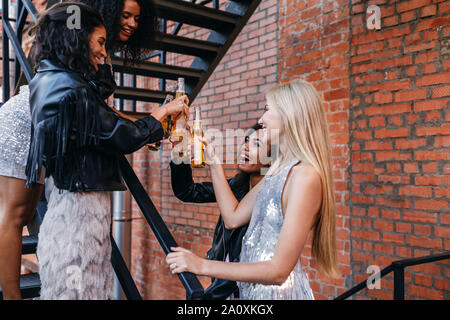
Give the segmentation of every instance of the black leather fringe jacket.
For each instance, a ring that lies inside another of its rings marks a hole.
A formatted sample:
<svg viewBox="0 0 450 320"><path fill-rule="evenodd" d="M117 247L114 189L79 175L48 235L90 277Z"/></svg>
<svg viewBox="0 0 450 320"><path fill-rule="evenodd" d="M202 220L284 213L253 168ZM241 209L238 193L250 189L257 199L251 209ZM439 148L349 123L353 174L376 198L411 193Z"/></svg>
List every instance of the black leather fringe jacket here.
<svg viewBox="0 0 450 320"><path fill-rule="evenodd" d="M37 73L30 83L30 103L32 123L31 142L26 170L27 178L27 186L37 181L41 175L41 171L45 167L45 177L53 176L56 187L73 192L125 190L120 171L118 160L118 155L131 153L139 149L144 145L161 139L163 135L162 124L150 115L140 120L133 122L120 116L105 103L104 99L112 93L100 80L87 81L80 74L66 69L49 60L42 60L40 64Z"/></svg>

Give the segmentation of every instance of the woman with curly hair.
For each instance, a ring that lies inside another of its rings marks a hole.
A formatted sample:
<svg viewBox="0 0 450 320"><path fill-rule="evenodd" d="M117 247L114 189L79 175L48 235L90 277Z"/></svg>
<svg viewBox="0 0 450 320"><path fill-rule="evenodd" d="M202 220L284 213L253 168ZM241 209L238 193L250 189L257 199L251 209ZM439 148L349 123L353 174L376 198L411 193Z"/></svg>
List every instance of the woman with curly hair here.
<svg viewBox="0 0 450 320"><path fill-rule="evenodd" d="M113 272L110 260L111 254L110 232L111 220L109 191L125 190L122 180L118 157L123 154L132 153L146 144L162 139L163 131L160 121L169 115L182 112L190 114L186 103L177 103L158 108L146 117L134 122L119 116L105 103L101 88L102 84L96 78L96 71L106 57L106 31L98 11L87 5L79 4L81 12L81 29L69 29L66 24L68 17L67 8L76 2L64 2L54 6L42 15L35 29L35 44L38 53L35 57L37 72L29 85L32 126L32 138L26 169L27 185L35 184L44 174L54 180L54 185L49 198L48 209L40 230L37 252L41 282L41 299L112 299L113 289Z"/></svg>

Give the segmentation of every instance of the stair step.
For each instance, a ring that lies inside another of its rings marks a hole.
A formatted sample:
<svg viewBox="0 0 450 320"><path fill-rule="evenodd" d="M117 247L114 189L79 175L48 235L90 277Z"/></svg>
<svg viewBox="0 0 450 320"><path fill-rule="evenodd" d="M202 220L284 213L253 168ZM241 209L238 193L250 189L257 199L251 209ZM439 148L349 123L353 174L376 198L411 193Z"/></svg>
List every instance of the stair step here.
<svg viewBox="0 0 450 320"><path fill-rule="evenodd" d="M119 99L123 99L143 101L150 102L160 103L164 102L167 94L173 94L172 92L160 91L146 89L118 86L114 94L114 98Z"/></svg>
<svg viewBox="0 0 450 320"><path fill-rule="evenodd" d="M20 282L21 294L23 299L28 299L36 297L38 297L40 293L41 282L40 281L39 274L37 273L29 273L31 274L21 275L20 278ZM3 293L1 287L0 288L0 298L2 301L3 297Z"/></svg>
<svg viewBox="0 0 450 320"><path fill-rule="evenodd" d="M208 41L194 39L158 32L155 37L155 41L153 47L154 49L161 50L204 58L211 59L215 57L220 51L222 45L219 43Z"/></svg>
<svg viewBox="0 0 450 320"><path fill-rule="evenodd" d="M38 237L36 236L23 236L22 241L22 254L32 254L36 253L37 246L38 242Z"/></svg>
<svg viewBox="0 0 450 320"><path fill-rule="evenodd" d="M189 68L158 63L150 62L140 62L133 65L126 65L123 59L116 57L112 58L113 71L118 72L140 75L143 76L154 77L164 79L170 79L175 80L179 77L182 77L188 80L191 79L194 81L198 81L201 76L203 71L199 69Z"/></svg>
<svg viewBox="0 0 450 320"><path fill-rule="evenodd" d="M212 8L184 1L176 0L154 0L155 6L159 14L158 16L165 19L214 30L221 30L232 29L241 17L238 15Z"/></svg>

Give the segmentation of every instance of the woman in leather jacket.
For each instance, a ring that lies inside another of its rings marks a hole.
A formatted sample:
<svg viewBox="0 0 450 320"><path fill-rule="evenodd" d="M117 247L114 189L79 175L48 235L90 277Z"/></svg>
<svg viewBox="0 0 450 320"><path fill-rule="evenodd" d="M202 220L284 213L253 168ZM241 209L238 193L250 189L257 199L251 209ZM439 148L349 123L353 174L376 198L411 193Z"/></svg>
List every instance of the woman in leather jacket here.
<svg viewBox="0 0 450 320"><path fill-rule="evenodd" d="M250 189L262 179L261 170L265 166L261 163L259 154L263 152L267 152L267 147L262 136L261 125L256 124L246 133L244 143L239 150L238 156L238 168L240 172L230 179L228 179L228 183L235 197L239 202L248 193ZM176 164L170 161L171 177L171 183L174 194L178 199L184 202L203 203L209 203L216 202L216 199L212 182L207 182L195 183L192 176L192 170L189 164L182 163ZM214 233L212 247L207 253L207 259L212 260L239 262L242 240L249 225L247 224L235 229L226 229L221 216L219 216ZM232 295L237 299L239 296L239 291L235 281L213 278L212 283L205 291L203 299L208 300L221 300L226 299Z"/></svg>
<svg viewBox="0 0 450 320"><path fill-rule="evenodd" d="M123 154L134 152L146 144L162 139L163 132L160 120L171 114L184 112L188 115L187 99L155 109L151 115L134 122L122 117L111 109L103 100L109 94L102 83L94 75L106 57L106 30L99 12L84 4L78 4L81 11L81 29L69 29L66 24L69 15L67 9L71 2L64 2L54 6L41 17L35 29L36 34L35 43L37 51L36 59L37 73L29 85L32 125L32 136L26 171L28 185L35 184L43 174L54 179L54 187L50 195L47 213L41 226L37 251L41 281L41 299L112 299L113 270L110 262L111 246L109 237L111 224L109 191L124 190L117 158Z"/></svg>

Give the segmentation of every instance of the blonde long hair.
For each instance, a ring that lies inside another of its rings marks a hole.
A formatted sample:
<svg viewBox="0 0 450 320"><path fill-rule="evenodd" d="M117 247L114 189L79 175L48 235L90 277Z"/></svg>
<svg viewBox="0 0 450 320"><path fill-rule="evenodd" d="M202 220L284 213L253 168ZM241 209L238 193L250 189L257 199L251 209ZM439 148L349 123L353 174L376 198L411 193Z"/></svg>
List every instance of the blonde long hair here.
<svg viewBox="0 0 450 320"><path fill-rule="evenodd" d="M335 194L332 170L332 163L328 127L324 110L319 94L312 85L302 80L295 80L288 83L280 84L267 91L266 98L273 103L281 118L283 125L284 137L279 144L283 144L289 155L281 155L274 163L270 171L276 170L286 156L298 159L313 166L320 175L322 188L322 203L313 227L312 256L316 263L319 272L330 277L340 277L337 269L335 217Z"/></svg>

